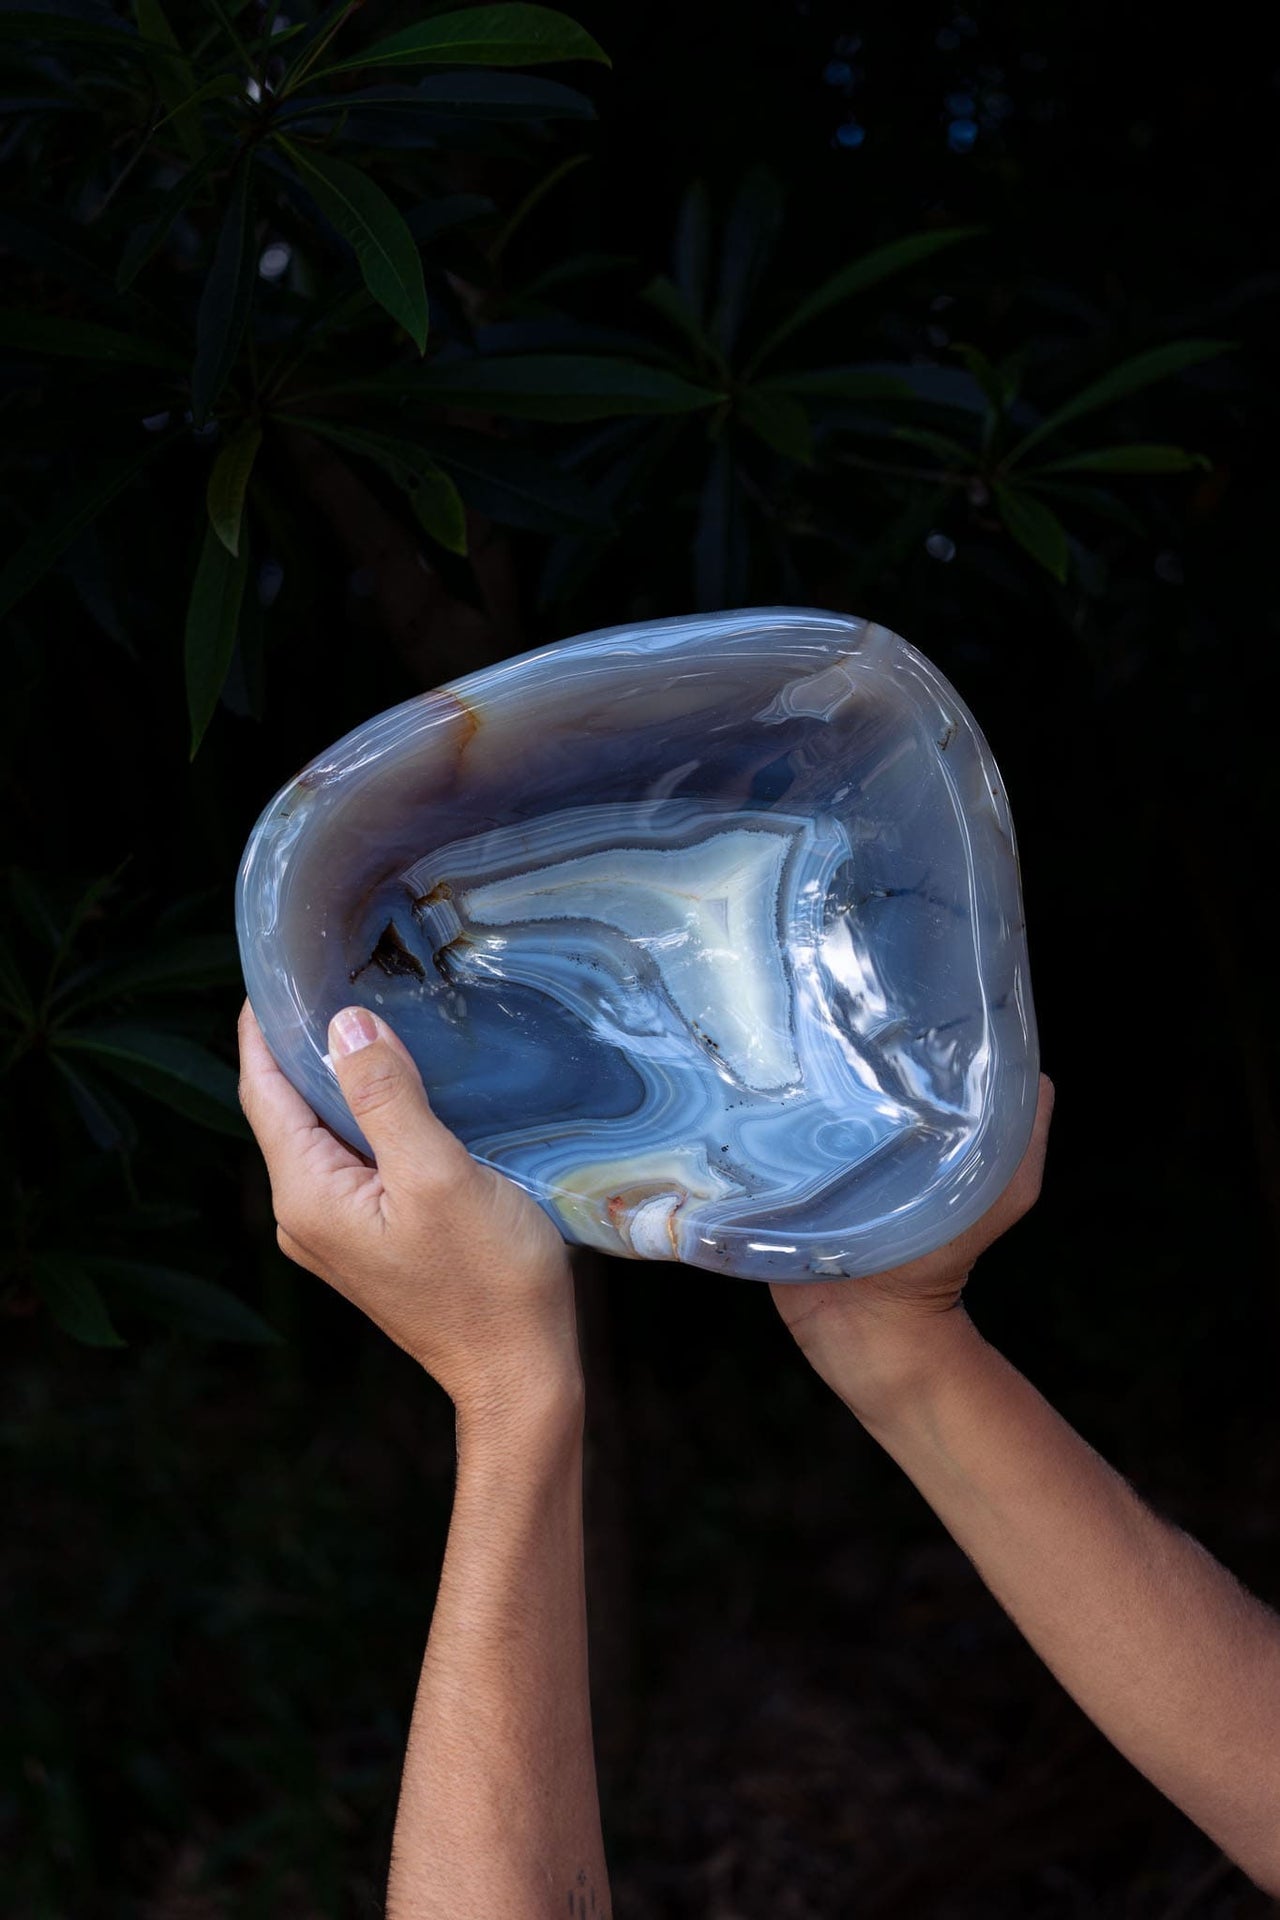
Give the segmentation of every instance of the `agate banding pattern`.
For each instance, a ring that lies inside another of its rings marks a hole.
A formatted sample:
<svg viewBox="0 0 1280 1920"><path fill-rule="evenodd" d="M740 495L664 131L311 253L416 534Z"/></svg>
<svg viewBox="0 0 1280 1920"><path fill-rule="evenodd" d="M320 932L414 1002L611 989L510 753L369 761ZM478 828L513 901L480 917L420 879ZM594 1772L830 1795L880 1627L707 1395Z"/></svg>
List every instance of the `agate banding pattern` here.
<svg viewBox="0 0 1280 1920"><path fill-rule="evenodd" d="M264 810L242 860L236 912L248 990L270 1048L292 1081L337 1134L367 1152L326 1057L327 1020L344 1004L370 1005L393 1025L418 1060L434 1109L476 1155L533 1194L570 1241L772 1281L870 1273L927 1252L972 1224L1007 1184L1030 1137L1039 1075L1014 833L996 764L967 706L928 660L887 629L817 610L759 609L610 629L518 657L376 716L314 761Z"/></svg>

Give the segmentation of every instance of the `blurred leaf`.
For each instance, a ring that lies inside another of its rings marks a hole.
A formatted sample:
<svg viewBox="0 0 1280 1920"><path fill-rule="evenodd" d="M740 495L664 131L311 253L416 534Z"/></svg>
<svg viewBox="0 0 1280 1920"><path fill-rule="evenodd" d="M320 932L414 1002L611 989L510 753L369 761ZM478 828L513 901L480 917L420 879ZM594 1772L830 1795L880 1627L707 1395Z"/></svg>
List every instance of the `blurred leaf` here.
<svg viewBox="0 0 1280 1920"><path fill-rule="evenodd" d="M218 163L226 158L223 152L214 150L179 178L163 196L155 212L132 230L122 252L115 276L116 291L127 291L141 269L162 246L177 219L195 197Z"/></svg>
<svg viewBox="0 0 1280 1920"><path fill-rule="evenodd" d="M694 543L695 600L699 611L711 611L742 604L746 593L747 549L744 504L730 447L723 437L712 448L699 505L699 514Z"/></svg>
<svg viewBox="0 0 1280 1920"><path fill-rule="evenodd" d="M185 57L159 0L134 0L138 28L144 40L164 52L150 63L156 86L178 141L193 162L198 162L204 154L204 140L197 106L192 100L195 86L189 62Z"/></svg>
<svg viewBox="0 0 1280 1920"><path fill-rule="evenodd" d="M1012 401L1013 396L1006 382L985 354L975 346L963 343L954 343L952 349L978 384L993 411L998 414L1003 414Z"/></svg>
<svg viewBox="0 0 1280 1920"><path fill-rule="evenodd" d="M233 653L248 571L249 543L244 542L238 555L232 557L212 524L206 531L188 606L185 631L185 675L191 731L190 757L195 757L218 702Z"/></svg>
<svg viewBox="0 0 1280 1920"><path fill-rule="evenodd" d="M813 455L812 436L808 415L797 401L777 393L765 393L756 388L748 388L739 398L738 414L744 425L773 449L787 458L806 465L811 464Z"/></svg>
<svg viewBox="0 0 1280 1920"><path fill-rule="evenodd" d="M463 499L476 511L502 524L541 532L612 531L613 519L593 490L546 459L489 436L433 427L424 438L426 450L452 473Z"/></svg>
<svg viewBox="0 0 1280 1920"><path fill-rule="evenodd" d="M127 1344L112 1325L106 1306L96 1286L75 1256L48 1252L37 1255L32 1264L32 1278L36 1289L56 1324L66 1333L82 1344L95 1347L120 1348Z"/></svg>
<svg viewBox="0 0 1280 1920"><path fill-rule="evenodd" d="M799 303L756 351L748 368L749 372L799 329L855 294L913 266L943 249L983 232L978 226L940 230L909 236L875 250L848 265Z"/></svg>
<svg viewBox="0 0 1280 1920"><path fill-rule="evenodd" d="M671 373L636 362L600 356L545 353L430 362L427 366L339 382L331 392L396 393L495 414L555 421L586 421L624 415L687 413L717 404L724 396Z"/></svg>
<svg viewBox="0 0 1280 1920"><path fill-rule="evenodd" d="M94 479L65 495L57 512L34 530L0 573L0 616L6 613L26 595L74 540L158 453L171 446L178 435L178 431L156 436L141 451L95 475Z"/></svg>
<svg viewBox="0 0 1280 1920"><path fill-rule="evenodd" d="M49 1055L54 1067L65 1083L78 1114L95 1145L104 1152L132 1152L137 1145L138 1135L132 1117L107 1089L101 1086L93 1075L81 1066L74 1066L54 1050Z"/></svg>
<svg viewBox="0 0 1280 1920"><path fill-rule="evenodd" d="M913 387L902 377L876 369L864 368L855 365L776 374L763 377L753 383L753 390L760 393L855 401L883 398L908 401L915 397Z"/></svg>
<svg viewBox="0 0 1280 1920"><path fill-rule="evenodd" d="M975 467L977 459L975 450L948 436L928 429L901 426L891 428L891 438L932 453L949 467L969 472Z"/></svg>
<svg viewBox="0 0 1280 1920"><path fill-rule="evenodd" d="M87 19L68 13L15 8L0 11L0 41L62 42L119 53L134 58L172 58L165 49L151 47L124 21L115 26L103 24L101 18Z"/></svg>
<svg viewBox="0 0 1280 1920"><path fill-rule="evenodd" d="M665 276L657 276L643 289L641 297L670 323L697 352L719 360L719 356L683 291Z"/></svg>
<svg viewBox="0 0 1280 1920"><path fill-rule="evenodd" d="M282 104L276 116L277 123L292 127L314 118L344 114L375 116L381 111L403 113L406 108L419 110L428 126L444 118L513 120L574 119L589 120L595 117L594 103L585 95L558 82L534 75L467 70L427 77L414 86L390 86L317 97L300 94Z"/></svg>
<svg viewBox="0 0 1280 1920"><path fill-rule="evenodd" d="M139 994L161 993L196 994L214 988L238 985L241 977L237 945L230 935L198 935L172 939L151 949L123 959L97 963L65 978L50 1000L62 1020L73 1012Z"/></svg>
<svg viewBox="0 0 1280 1920"><path fill-rule="evenodd" d="M278 145L286 152L299 177L323 213L352 246L370 294L408 332L420 352L425 352L428 328L428 306L419 249L401 213L380 187L354 166L280 139Z"/></svg>
<svg viewBox="0 0 1280 1920"><path fill-rule="evenodd" d="M1050 508L1024 491L998 484L994 490L995 504L1005 528L1024 549L1060 583L1065 582L1069 557L1068 539L1064 526Z"/></svg>
<svg viewBox="0 0 1280 1920"><path fill-rule="evenodd" d="M256 421L245 421L221 450L211 470L206 496L208 515L214 531L230 555L238 557L246 494L255 459L262 440L262 426Z"/></svg>
<svg viewBox="0 0 1280 1920"><path fill-rule="evenodd" d="M723 353L729 356L736 345L741 327L762 275L772 255L782 223L783 202L780 184L768 169L757 166L748 171L730 209L723 236L717 286L717 298L710 324L711 335Z"/></svg>
<svg viewBox="0 0 1280 1920"><path fill-rule="evenodd" d="M191 379L191 400L194 425L203 426L220 396L236 362L251 303L256 272L251 163L246 154L233 176L230 196L211 265L203 287L196 318L196 353Z"/></svg>
<svg viewBox="0 0 1280 1920"><path fill-rule="evenodd" d="M1134 443L1092 450L1053 461L1029 470L1038 474L1055 474L1073 472L1098 472L1124 474L1158 474L1182 472L1197 468L1212 470L1212 462L1206 457L1172 445L1149 443Z"/></svg>
<svg viewBox="0 0 1280 1920"><path fill-rule="evenodd" d="M83 1257L81 1265L103 1284L112 1300L179 1330L199 1337L264 1345L282 1344L280 1334L237 1294L199 1275L145 1262L96 1255Z"/></svg>
<svg viewBox="0 0 1280 1920"><path fill-rule="evenodd" d="M488 5L431 17L375 43L362 53L308 76L311 82L336 73L363 70L371 66L407 66L427 64L521 66L568 60L590 60L611 64L594 39L573 20L558 11L531 4Z"/></svg>
<svg viewBox="0 0 1280 1920"><path fill-rule="evenodd" d="M700 326L705 322L709 294L711 213L708 189L703 181L696 181L685 194L677 220L674 244L673 281Z"/></svg>
<svg viewBox="0 0 1280 1920"><path fill-rule="evenodd" d="M0 313L0 346L43 356L84 358L108 364L134 364L185 371L185 357L172 346L94 323L63 319L58 316L6 311Z"/></svg>
<svg viewBox="0 0 1280 1920"><path fill-rule="evenodd" d="M60 1052L84 1053L128 1083L180 1113L211 1128L244 1139L249 1131L239 1111L236 1074L212 1053L187 1038L140 1026L121 1023L57 1031L53 1043Z"/></svg>
<svg viewBox="0 0 1280 1920"><path fill-rule="evenodd" d="M1070 508L1091 512L1135 538L1141 538L1148 532L1145 523L1129 504L1107 490L1081 483L1043 477L1040 469L1023 475L1021 482L1024 489L1034 490L1037 497L1043 496Z"/></svg>
<svg viewBox="0 0 1280 1920"><path fill-rule="evenodd" d="M449 551L462 555L467 553L467 534L465 509L455 484L442 469L429 462L424 462L418 472L415 484L409 488L410 503L416 516L426 532Z"/></svg>
<svg viewBox="0 0 1280 1920"><path fill-rule="evenodd" d="M1030 448L1084 414L1110 404L1144 387L1232 349L1234 343L1222 340L1190 339L1149 350L1126 360L1041 421L1011 452L1005 463L1007 467L1022 459Z"/></svg>

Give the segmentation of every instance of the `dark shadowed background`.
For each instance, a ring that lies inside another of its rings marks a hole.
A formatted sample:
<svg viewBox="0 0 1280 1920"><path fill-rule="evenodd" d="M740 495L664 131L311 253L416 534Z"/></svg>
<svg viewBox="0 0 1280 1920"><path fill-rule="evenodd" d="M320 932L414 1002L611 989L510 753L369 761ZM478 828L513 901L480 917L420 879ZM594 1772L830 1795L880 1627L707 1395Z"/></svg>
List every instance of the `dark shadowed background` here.
<svg viewBox="0 0 1280 1920"><path fill-rule="evenodd" d="M974 1319L1146 1496L1272 1601L1280 1597L1280 1149L1275 1128L1276 500L1275 51L1226 8L1184 33L1153 11L1099 4L589 4L570 11L612 57L528 64L507 8L481 8L475 57L361 69L355 55L435 12L367 5L315 54L318 11L187 0L57 0L3 17L7 539L4 729L3 1192L6 1705L0 1717L0 1906L17 1920L317 1920L379 1913L401 1757L448 1519L454 1430L446 1398L369 1324L276 1252L264 1174L235 1108L232 891L238 855L262 805L305 760L372 713L463 670L600 625L721 605L814 604L874 617L906 635L950 675L992 742L1019 831L1041 1052L1059 1096L1040 1208L983 1260L970 1291ZM595 1705L616 1920L1249 1920L1270 1905L1102 1741L1030 1653L920 1499L797 1356L761 1285L594 1259L579 1274L591 1407L587 1485ZM388 285L367 262L379 239L402 263Z"/></svg>

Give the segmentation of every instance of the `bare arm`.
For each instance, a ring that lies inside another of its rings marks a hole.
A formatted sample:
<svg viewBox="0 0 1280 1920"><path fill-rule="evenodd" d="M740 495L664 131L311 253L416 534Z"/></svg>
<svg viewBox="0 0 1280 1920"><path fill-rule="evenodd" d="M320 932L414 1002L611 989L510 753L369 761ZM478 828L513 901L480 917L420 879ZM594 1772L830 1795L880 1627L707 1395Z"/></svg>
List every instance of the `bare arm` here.
<svg viewBox="0 0 1280 1920"><path fill-rule="evenodd" d="M475 1161L431 1113L414 1063L389 1029L377 1021L372 1040L343 1055L337 1022L330 1035L336 1073L377 1159L372 1167L326 1130L276 1067L247 1006L241 1018L242 1099L267 1160L283 1250L350 1298L443 1385L456 1404L458 1456L454 1508L403 1771L387 1893L387 1920L554 1920L607 1920L609 1894L601 1834L590 1721L581 1503L583 1397L569 1264L561 1237L527 1195Z"/></svg>
<svg viewBox="0 0 1280 1920"><path fill-rule="evenodd" d="M1031 1156L997 1210L955 1247L886 1276L811 1288L775 1288L780 1309L816 1368L912 1480L1037 1652L1108 1738L1267 1892L1280 1895L1280 1618L1250 1594L1195 1541L1151 1512L1127 1484L976 1331L959 1298L976 1253L1031 1205L1038 1190L1049 1116L1046 1098Z"/></svg>

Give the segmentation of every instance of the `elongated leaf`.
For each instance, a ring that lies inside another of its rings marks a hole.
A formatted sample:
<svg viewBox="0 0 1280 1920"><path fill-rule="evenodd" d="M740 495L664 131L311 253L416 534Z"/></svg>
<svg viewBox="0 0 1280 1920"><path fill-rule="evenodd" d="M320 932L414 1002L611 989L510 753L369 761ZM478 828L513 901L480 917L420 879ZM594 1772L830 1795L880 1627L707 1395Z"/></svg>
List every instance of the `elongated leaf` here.
<svg viewBox="0 0 1280 1920"><path fill-rule="evenodd" d="M892 428L892 438L931 453L949 467L969 472L976 466L977 452L949 436L926 429L904 426Z"/></svg>
<svg viewBox="0 0 1280 1920"><path fill-rule="evenodd" d="M695 604L700 611L712 611L744 603L748 560L744 503L732 455L725 436L713 446L702 491L694 549Z"/></svg>
<svg viewBox="0 0 1280 1920"><path fill-rule="evenodd" d="M248 571L248 542L242 543L239 554L232 557L212 524L207 529L188 607L185 631L185 673L191 732L190 757L195 757L219 699L233 655Z"/></svg>
<svg viewBox="0 0 1280 1920"><path fill-rule="evenodd" d="M168 993L188 995L239 983L239 960L235 940L228 935L197 935L173 939L120 961L94 964L66 977L50 1000L60 1020L85 1008L107 1004L139 994Z"/></svg>
<svg viewBox="0 0 1280 1920"><path fill-rule="evenodd" d="M667 320L699 354L719 360L719 356L683 291L665 276L657 276L643 289L642 298Z"/></svg>
<svg viewBox="0 0 1280 1920"><path fill-rule="evenodd" d="M1068 538L1062 523L1048 506L1024 491L998 485L994 492L996 506L1004 526L1025 551L1061 583L1065 581L1069 557Z"/></svg>
<svg viewBox="0 0 1280 1920"><path fill-rule="evenodd" d="M337 73L377 67L439 64L481 66L523 66L570 60L588 60L611 64L599 45L578 23L556 10L529 4L488 5L431 17L375 43L363 53L310 75L310 83Z"/></svg>
<svg viewBox="0 0 1280 1920"><path fill-rule="evenodd" d="M141 269L163 245L178 218L202 188L216 164L226 156L216 149L190 169L168 189L154 213L131 231L122 253L115 277L117 291L127 291Z"/></svg>
<svg viewBox="0 0 1280 1920"><path fill-rule="evenodd" d="M186 370L183 355L171 346L94 323L64 319L60 317L13 311L0 312L0 346L47 357L75 357L111 364L135 364L181 371Z"/></svg>
<svg viewBox="0 0 1280 1920"><path fill-rule="evenodd" d="M58 511L31 533L0 573L0 617L6 613L24 597L79 535L157 454L171 446L179 436L177 432L156 437L151 443L127 459L113 465L65 497Z"/></svg>
<svg viewBox="0 0 1280 1920"><path fill-rule="evenodd" d="M115 1329L98 1288L76 1256L47 1252L37 1256L32 1265L32 1278L36 1288L55 1323L79 1343L93 1347L120 1348L127 1344Z"/></svg>
<svg viewBox="0 0 1280 1920"><path fill-rule="evenodd" d="M283 104L277 114L278 123L292 127L318 117L358 114L367 116L374 127L378 112L419 113L428 125L445 118L528 121L552 119L594 119L595 105L585 94L537 75L465 70L427 77L414 86L387 86L322 96L301 93Z"/></svg>
<svg viewBox="0 0 1280 1920"><path fill-rule="evenodd" d="M203 426L220 396L235 365L250 309L256 272L251 167L247 156L237 168L209 274L206 279L197 312L196 351L191 383L193 424Z"/></svg>
<svg viewBox="0 0 1280 1920"><path fill-rule="evenodd" d="M81 1062L75 1065L57 1052L51 1052L49 1057L66 1086L78 1114L95 1145L104 1152L131 1152L137 1145L137 1130L129 1113Z"/></svg>
<svg viewBox="0 0 1280 1920"><path fill-rule="evenodd" d="M984 231L979 227L934 230L910 236L876 249L845 267L800 302L754 354L748 372L802 327L859 292L917 264L944 249Z"/></svg>
<svg viewBox="0 0 1280 1920"><path fill-rule="evenodd" d="M189 62L185 57L159 0L134 0L137 23L143 39L164 52L151 63L157 90L168 112L166 117L172 121L173 130L184 151L193 162L198 162L204 154L204 139L197 107L190 102L195 86Z"/></svg>
<svg viewBox="0 0 1280 1920"><path fill-rule="evenodd" d="M762 166L750 169L737 193L725 224L718 275L717 296L709 330L723 354L731 356L759 281L772 255L782 223L783 203L781 188L775 176Z"/></svg>
<svg viewBox="0 0 1280 1920"><path fill-rule="evenodd" d="M499 523L541 532L612 531L613 519L597 495L571 474L524 449L511 446L488 436L434 427L424 441L427 450L452 475L466 504Z"/></svg>
<svg viewBox="0 0 1280 1920"><path fill-rule="evenodd" d="M776 393L770 394L751 387L739 397L739 413L744 425L768 445L788 459L804 464L811 464L813 455L812 438L808 415L798 401Z"/></svg>
<svg viewBox="0 0 1280 1920"><path fill-rule="evenodd" d="M1149 443L1134 443L1091 450L1041 465L1030 471L1045 474L1056 474L1074 472L1098 472L1122 474L1158 474L1182 472L1198 468L1211 470L1212 462L1206 457L1172 445Z"/></svg>
<svg viewBox="0 0 1280 1920"><path fill-rule="evenodd" d="M427 366L340 384L339 392L393 392L501 415L556 421L585 421L626 415L688 413L718 404L725 396L674 374L636 362L602 356L551 354L506 355L470 360L434 361Z"/></svg>
<svg viewBox="0 0 1280 1920"><path fill-rule="evenodd" d="M805 398L857 401L868 399L910 400L916 397L912 386L900 375L852 365L765 376L752 384L757 392Z"/></svg>
<svg viewBox="0 0 1280 1920"><path fill-rule="evenodd" d="M249 1135L238 1106L236 1074L197 1042L147 1027L121 1023L58 1031L53 1042L60 1052L86 1055L119 1078L176 1111L215 1130L243 1138Z"/></svg>
<svg viewBox="0 0 1280 1920"><path fill-rule="evenodd" d="M254 1309L228 1289L199 1275L146 1262L97 1255L82 1257L82 1265L102 1284L111 1300L186 1333L202 1338L264 1345L281 1343L281 1336Z"/></svg>
<svg viewBox="0 0 1280 1920"><path fill-rule="evenodd" d="M1149 350L1126 360L1041 421L1019 444L1007 458L1007 467L1022 460L1029 449L1077 418L1123 398L1149 385L1230 350L1233 342L1211 339L1190 339Z"/></svg>
<svg viewBox="0 0 1280 1920"><path fill-rule="evenodd" d="M246 421L221 450L210 473L206 497L209 518L214 531L230 555L238 557L246 494L255 459L262 440L262 427L257 421Z"/></svg>
<svg viewBox="0 0 1280 1920"><path fill-rule="evenodd" d="M22 1025L31 1020L34 1014L34 1002L14 956L0 932L0 1009Z"/></svg>
<svg viewBox="0 0 1280 1920"><path fill-rule="evenodd" d="M428 328L428 306L420 254L403 216L384 192L357 168L345 162L302 149L282 139L278 142L317 205L353 248L370 295L408 332L422 354L425 350Z"/></svg>
<svg viewBox="0 0 1280 1920"><path fill-rule="evenodd" d="M696 180L685 194L677 220L673 251L673 280L700 326L706 319L709 298L711 210L709 193L705 182Z"/></svg>
<svg viewBox="0 0 1280 1920"><path fill-rule="evenodd" d="M162 49L151 47L124 21L115 27L67 14L16 8L0 11L0 41L60 42L117 53L140 59L174 57Z"/></svg>
<svg viewBox="0 0 1280 1920"><path fill-rule="evenodd" d="M464 556L467 551L467 533L465 509L455 484L444 470L430 462L424 462L409 493L410 504L423 529L447 550Z"/></svg>
<svg viewBox="0 0 1280 1920"><path fill-rule="evenodd" d="M374 462L407 492L411 507L425 531L451 551L463 554L467 549L465 510L455 484L416 440L392 436L319 417L290 415L281 417Z"/></svg>

